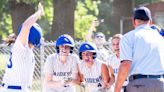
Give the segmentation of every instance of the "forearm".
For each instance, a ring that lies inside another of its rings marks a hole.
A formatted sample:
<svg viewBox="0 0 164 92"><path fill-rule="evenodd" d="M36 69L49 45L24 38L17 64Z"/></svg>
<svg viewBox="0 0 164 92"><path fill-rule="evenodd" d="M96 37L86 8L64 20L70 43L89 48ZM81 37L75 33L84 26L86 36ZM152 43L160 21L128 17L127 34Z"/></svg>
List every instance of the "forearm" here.
<svg viewBox="0 0 164 92"><path fill-rule="evenodd" d="M102 77L105 89L107 87L108 87L110 80L111 82L111 77L109 76L109 72L107 66L104 64L102 64Z"/></svg>
<svg viewBox="0 0 164 92"><path fill-rule="evenodd" d="M110 79L111 79L109 83L111 85L113 85L115 81L115 77L113 69L110 65L109 67Z"/></svg>
<svg viewBox="0 0 164 92"><path fill-rule="evenodd" d="M54 89L59 88L64 86L62 82L60 81L48 81L47 83L46 81L46 86L49 88Z"/></svg>
<svg viewBox="0 0 164 92"><path fill-rule="evenodd" d="M43 6L41 5L40 4L38 8L40 8L32 15L26 19L22 25L21 31L19 35L19 38L22 44L25 45L27 41L30 30L30 29L35 22L44 14Z"/></svg>
<svg viewBox="0 0 164 92"><path fill-rule="evenodd" d="M130 69L131 63L130 61L125 61L123 62L122 62L119 68L119 70L117 78L115 87L115 91L113 92L120 92L121 89L123 84L127 77Z"/></svg>
<svg viewBox="0 0 164 92"><path fill-rule="evenodd" d="M71 81L73 82L72 83L75 85L80 85L81 83L79 79L75 79Z"/></svg>
<svg viewBox="0 0 164 92"><path fill-rule="evenodd" d="M109 79L111 79L109 83L111 85L113 85L115 81L115 77L114 76L110 76L112 77Z"/></svg>
<svg viewBox="0 0 164 92"><path fill-rule="evenodd" d="M92 41L92 38L93 32L89 30L87 34L86 35L85 40L88 41Z"/></svg>
<svg viewBox="0 0 164 92"><path fill-rule="evenodd" d="M27 18L23 24L23 27L25 24L26 29L30 30L31 26L42 16L42 12L43 11L39 10L38 11L34 13L34 14Z"/></svg>
<svg viewBox="0 0 164 92"><path fill-rule="evenodd" d="M71 83L78 85L80 85L80 74L79 76L78 72L73 72L72 75L72 79ZM76 71L76 70L75 69L75 71Z"/></svg>

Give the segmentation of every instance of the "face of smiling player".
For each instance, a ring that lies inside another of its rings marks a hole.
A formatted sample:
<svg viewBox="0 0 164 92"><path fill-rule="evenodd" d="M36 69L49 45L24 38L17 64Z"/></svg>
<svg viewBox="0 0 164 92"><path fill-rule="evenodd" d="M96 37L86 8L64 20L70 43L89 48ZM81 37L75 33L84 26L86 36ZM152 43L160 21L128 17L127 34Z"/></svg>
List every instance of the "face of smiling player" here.
<svg viewBox="0 0 164 92"><path fill-rule="evenodd" d="M62 56L68 56L70 52L70 46L66 45L63 45L59 46L59 51L60 49L59 54Z"/></svg>
<svg viewBox="0 0 164 92"><path fill-rule="evenodd" d="M119 43L120 39L116 38L112 40L112 48L115 54L116 53L118 56L119 54Z"/></svg>
<svg viewBox="0 0 164 92"><path fill-rule="evenodd" d="M82 52L82 59L86 62L92 62L93 60L93 52L85 51L86 52Z"/></svg>

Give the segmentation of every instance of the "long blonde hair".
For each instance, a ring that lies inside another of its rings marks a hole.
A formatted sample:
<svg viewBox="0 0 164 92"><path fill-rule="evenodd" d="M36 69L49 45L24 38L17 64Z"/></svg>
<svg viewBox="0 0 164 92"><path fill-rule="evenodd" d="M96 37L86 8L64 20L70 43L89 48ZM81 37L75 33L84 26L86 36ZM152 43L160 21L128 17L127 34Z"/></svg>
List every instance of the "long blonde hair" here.
<svg viewBox="0 0 164 92"><path fill-rule="evenodd" d="M6 44L9 46L13 43L15 43L16 37L17 37L16 34L13 33L9 35L8 38L5 39L4 42Z"/></svg>

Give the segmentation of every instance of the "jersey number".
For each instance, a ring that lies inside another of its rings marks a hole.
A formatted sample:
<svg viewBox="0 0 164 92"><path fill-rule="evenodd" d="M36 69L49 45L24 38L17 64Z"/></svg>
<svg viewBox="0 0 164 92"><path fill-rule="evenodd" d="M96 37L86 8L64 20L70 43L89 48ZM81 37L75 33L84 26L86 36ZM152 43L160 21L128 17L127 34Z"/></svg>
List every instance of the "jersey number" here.
<svg viewBox="0 0 164 92"><path fill-rule="evenodd" d="M12 52L10 52L10 56L9 61L7 65L8 68L12 68L13 64L12 66Z"/></svg>

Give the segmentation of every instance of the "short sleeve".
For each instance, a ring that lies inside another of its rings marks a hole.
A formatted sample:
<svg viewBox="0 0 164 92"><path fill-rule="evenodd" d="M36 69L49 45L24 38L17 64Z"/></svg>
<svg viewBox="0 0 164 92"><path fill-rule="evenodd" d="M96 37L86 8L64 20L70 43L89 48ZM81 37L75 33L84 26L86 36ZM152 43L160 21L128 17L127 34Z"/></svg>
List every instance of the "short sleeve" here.
<svg viewBox="0 0 164 92"><path fill-rule="evenodd" d="M44 68L44 74L53 74L53 67L52 56L48 56L46 60L46 62Z"/></svg>
<svg viewBox="0 0 164 92"><path fill-rule="evenodd" d="M24 47L23 45L18 38L17 38L14 44L12 50L13 48L13 52L15 52L20 53L20 54L24 52L25 49L25 45Z"/></svg>
<svg viewBox="0 0 164 92"><path fill-rule="evenodd" d="M112 59L112 55L108 55L110 56L106 59L106 63L105 64L109 67L111 63Z"/></svg>
<svg viewBox="0 0 164 92"><path fill-rule="evenodd" d="M120 61L127 60L133 61L132 60L132 55L133 51L132 53L133 49L132 51L133 46L132 45L132 41L133 41L131 37L129 37L130 39L129 38L128 40L128 36L125 36L121 39L120 44Z"/></svg>
<svg viewBox="0 0 164 92"><path fill-rule="evenodd" d="M78 72L78 64L79 60L77 56L75 56L74 55L73 60L72 73L72 77L75 78L76 78L76 76Z"/></svg>
<svg viewBox="0 0 164 92"><path fill-rule="evenodd" d="M106 60L105 64L108 66L109 66L109 64L110 60L109 62L110 57L109 56Z"/></svg>

